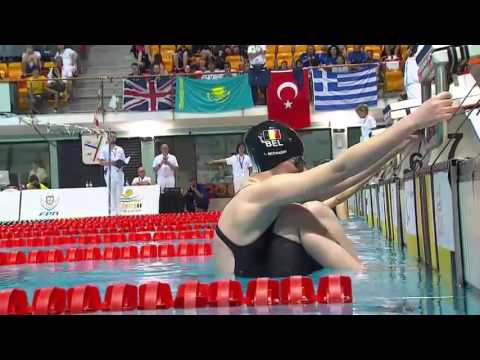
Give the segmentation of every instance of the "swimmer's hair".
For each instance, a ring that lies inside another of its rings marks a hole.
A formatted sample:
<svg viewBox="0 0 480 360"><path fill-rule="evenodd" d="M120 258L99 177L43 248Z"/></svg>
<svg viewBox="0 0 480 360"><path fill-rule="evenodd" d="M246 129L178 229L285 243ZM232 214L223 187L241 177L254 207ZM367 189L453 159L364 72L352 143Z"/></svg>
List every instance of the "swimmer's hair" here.
<svg viewBox="0 0 480 360"><path fill-rule="evenodd" d="M358 105L355 109L356 112L363 111L368 112L369 110L368 105L364 104L359 104L361 105Z"/></svg>

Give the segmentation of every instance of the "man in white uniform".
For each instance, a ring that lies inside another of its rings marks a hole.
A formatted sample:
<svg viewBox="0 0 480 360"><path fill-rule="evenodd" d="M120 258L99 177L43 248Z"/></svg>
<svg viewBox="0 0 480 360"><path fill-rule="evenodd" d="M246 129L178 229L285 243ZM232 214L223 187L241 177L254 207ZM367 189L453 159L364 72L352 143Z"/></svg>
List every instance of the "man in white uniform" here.
<svg viewBox="0 0 480 360"><path fill-rule="evenodd" d="M245 144L238 144L236 154L229 157L225 159L211 161L207 164L212 165L228 165L232 166L234 189L235 193L237 193L247 181L252 172L252 167L253 167L251 159L249 155L245 154Z"/></svg>
<svg viewBox="0 0 480 360"><path fill-rule="evenodd" d="M157 174L157 183L160 187L160 192L163 193L166 187L175 187L175 172L179 167L177 160L175 156L169 153L169 146L166 144L161 144L161 154L157 155L154 160L152 166L154 170Z"/></svg>
<svg viewBox="0 0 480 360"><path fill-rule="evenodd" d="M120 212L120 203L123 190L124 181L124 174L122 168L113 165L119 160L126 162L126 159L124 151L120 146L116 145L116 137L113 133L108 140L111 145L110 161L109 158L109 144L105 145L101 150L98 158L101 166L104 166L104 176L107 187L107 191L110 191L109 185L111 185L111 208L110 215L118 215ZM111 178L109 182L109 164L111 164Z"/></svg>

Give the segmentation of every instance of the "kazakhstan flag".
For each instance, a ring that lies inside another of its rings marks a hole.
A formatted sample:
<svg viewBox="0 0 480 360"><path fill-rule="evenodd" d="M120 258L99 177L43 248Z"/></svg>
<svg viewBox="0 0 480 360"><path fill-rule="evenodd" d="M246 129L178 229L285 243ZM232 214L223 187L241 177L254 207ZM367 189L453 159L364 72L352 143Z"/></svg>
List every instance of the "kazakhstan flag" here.
<svg viewBox="0 0 480 360"><path fill-rule="evenodd" d="M247 75L240 75L231 77L212 80L206 80L193 79L183 76L176 77L176 112L204 113L221 112L238 110L253 107L253 101Z"/></svg>

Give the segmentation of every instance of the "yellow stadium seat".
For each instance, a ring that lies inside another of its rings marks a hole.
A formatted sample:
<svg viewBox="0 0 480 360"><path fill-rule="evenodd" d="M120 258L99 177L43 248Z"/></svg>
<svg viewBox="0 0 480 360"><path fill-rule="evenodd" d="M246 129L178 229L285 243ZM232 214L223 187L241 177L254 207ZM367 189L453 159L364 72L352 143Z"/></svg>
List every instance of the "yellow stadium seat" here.
<svg viewBox="0 0 480 360"><path fill-rule="evenodd" d="M0 73L1 71L4 78L8 77L8 67L6 63L0 63Z"/></svg>
<svg viewBox="0 0 480 360"><path fill-rule="evenodd" d="M403 75L402 71L398 70L394 71L386 71L384 74L384 91L388 92L395 91L402 91L404 88Z"/></svg>
<svg viewBox="0 0 480 360"><path fill-rule="evenodd" d="M49 71L51 68L55 68L56 66L55 62L44 62L43 65L44 68Z"/></svg>
<svg viewBox="0 0 480 360"><path fill-rule="evenodd" d="M325 45L314 45L315 47L316 52L324 52ZM326 52L326 49L325 50Z"/></svg>
<svg viewBox="0 0 480 360"><path fill-rule="evenodd" d="M277 45L267 45L266 49L266 53L269 54L274 54L275 50Z"/></svg>
<svg viewBox="0 0 480 360"><path fill-rule="evenodd" d="M170 51L171 51L175 52L176 50L176 45L160 45L161 52L169 50Z"/></svg>
<svg viewBox="0 0 480 360"><path fill-rule="evenodd" d="M295 45L295 53L303 53L307 51L307 45Z"/></svg>
<svg viewBox="0 0 480 360"><path fill-rule="evenodd" d="M274 61L275 55L271 53L267 53L266 56L266 65L268 69L272 69L274 66Z"/></svg>
<svg viewBox="0 0 480 360"><path fill-rule="evenodd" d="M291 53L292 51L292 45L278 45L278 53Z"/></svg>
<svg viewBox="0 0 480 360"><path fill-rule="evenodd" d="M294 61L298 60L304 52L300 52L296 51L294 55Z"/></svg>
<svg viewBox="0 0 480 360"><path fill-rule="evenodd" d="M166 60L170 60L173 61L173 57L175 53L172 51L162 51L161 54L161 56L164 63Z"/></svg>
<svg viewBox="0 0 480 360"><path fill-rule="evenodd" d="M287 61L289 67L290 66L292 65L292 54L290 53L280 53L278 54L277 55L277 63L279 67L283 61Z"/></svg>
<svg viewBox="0 0 480 360"><path fill-rule="evenodd" d="M167 59L163 59L163 63L164 63L166 69L169 73L173 72L173 59L169 58L171 59L165 60Z"/></svg>
<svg viewBox="0 0 480 360"><path fill-rule="evenodd" d="M9 63L8 66L8 75L9 79L13 80L20 79L22 75L22 69L20 61L15 63Z"/></svg>
<svg viewBox="0 0 480 360"><path fill-rule="evenodd" d="M226 58L226 61L230 63L232 69L239 70L240 70L241 62L241 56L237 55L231 55Z"/></svg>

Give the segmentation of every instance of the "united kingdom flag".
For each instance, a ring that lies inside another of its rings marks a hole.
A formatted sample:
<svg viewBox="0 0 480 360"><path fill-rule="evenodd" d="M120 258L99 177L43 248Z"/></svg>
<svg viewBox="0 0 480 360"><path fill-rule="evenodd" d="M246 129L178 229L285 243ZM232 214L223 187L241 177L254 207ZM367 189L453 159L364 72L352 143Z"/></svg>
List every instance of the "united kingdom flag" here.
<svg viewBox="0 0 480 360"><path fill-rule="evenodd" d="M152 111L172 109L174 104L175 90L175 78L164 76L153 79L124 80L123 99L123 111Z"/></svg>

